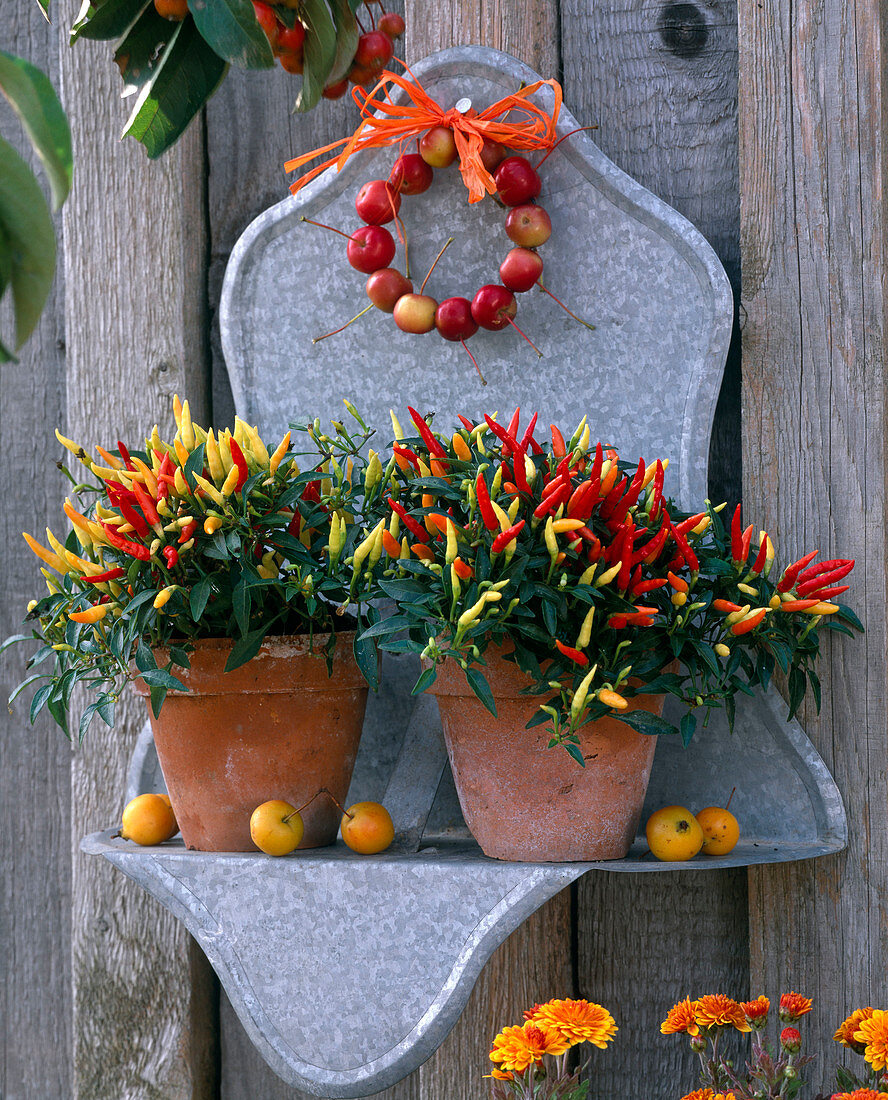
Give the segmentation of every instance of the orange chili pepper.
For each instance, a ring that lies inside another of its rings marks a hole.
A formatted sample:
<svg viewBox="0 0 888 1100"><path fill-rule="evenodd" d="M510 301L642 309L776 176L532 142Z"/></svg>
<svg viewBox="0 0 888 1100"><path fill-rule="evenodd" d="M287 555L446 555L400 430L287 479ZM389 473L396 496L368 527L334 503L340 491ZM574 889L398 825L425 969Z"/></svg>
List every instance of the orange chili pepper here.
<svg viewBox="0 0 888 1100"><path fill-rule="evenodd" d="M730 627L731 633L737 636L745 634L751 631L761 623L765 617L767 609L761 607L758 611L754 612L748 617L734 624Z"/></svg>
<svg viewBox="0 0 888 1100"><path fill-rule="evenodd" d="M387 554L391 557L396 559L400 557L400 544L392 535L388 530L383 530L382 543Z"/></svg>

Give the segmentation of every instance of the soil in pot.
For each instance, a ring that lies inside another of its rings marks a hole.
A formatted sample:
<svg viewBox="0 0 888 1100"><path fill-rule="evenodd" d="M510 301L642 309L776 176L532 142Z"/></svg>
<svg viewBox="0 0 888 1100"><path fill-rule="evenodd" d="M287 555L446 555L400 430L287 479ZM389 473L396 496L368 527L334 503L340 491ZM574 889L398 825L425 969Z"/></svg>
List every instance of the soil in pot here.
<svg viewBox="0 0 888 1100"><path fill-rule="evenodd" d="M268 638L252 661L228 673L223 672L233 642L229 639L198 640L189 670L172 669L189 687L189 693L169 691L157 719L149 709L159 760L186 847L209 851L257 851L250 838L249 823L252 811L264 801L281 798L298 808L325 786L341 803L346 799L363 723L368 687L353 658L353 633L338 634L331 677L322 651L327 636L316 636L310 649L308 636ZM329 796L321 795L302 811L306 831L300 848L313 848L334 842L341 815ZM136 692L147 697L146 684L135 681ZM158 664L168 659L165 653L157 651Z"/></svg>
<svg viewBox="0 0 888 1100"><path fill-rule="evenodd" d="M641 734L617 719L608 717L584 725L578 733L586 767L580 767L561 747L547 748L550 735L546 724L524 729L537 710L540 698L518 694L531 682L515 664L504 659L502 650L490 645L485 652L486 674L498 712L495 718L478 700L455 661L448 660L438 667L438 676L429 691L437 697L454 780L466 823L486 855L503 860L539 862L593 861L624 858L636 835L656 746L656 737ZM630 705L658 714L662 711L663 695L637 696Z"/></svg>

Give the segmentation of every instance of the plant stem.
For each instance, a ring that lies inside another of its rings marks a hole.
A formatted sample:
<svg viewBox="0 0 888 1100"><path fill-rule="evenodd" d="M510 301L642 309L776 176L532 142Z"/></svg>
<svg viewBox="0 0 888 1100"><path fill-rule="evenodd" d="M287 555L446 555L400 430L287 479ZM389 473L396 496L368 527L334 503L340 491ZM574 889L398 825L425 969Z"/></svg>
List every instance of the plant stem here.
<svg viewBox="0 0 888 1100"><path fill-rule="evenodd" d="M426 285L435 267L443 254L452 242L453 242L454 238L450 237L438 253L425 278L419 290L419 294L422 295Z"/></svg>

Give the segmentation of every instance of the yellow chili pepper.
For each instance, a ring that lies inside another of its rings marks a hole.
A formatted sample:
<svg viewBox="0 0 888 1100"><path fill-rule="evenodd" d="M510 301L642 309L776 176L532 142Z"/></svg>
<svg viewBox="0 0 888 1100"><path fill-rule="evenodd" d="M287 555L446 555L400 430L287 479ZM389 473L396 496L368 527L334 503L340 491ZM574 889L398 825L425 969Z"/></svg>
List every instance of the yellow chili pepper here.
<svg viewBox="0 0 888 1100"><path fill-rule="evenodd" d="M390 410L390 415L393 433L396 441L401 441L404 437L403 429L398 419L393 410Z"/></svg>
<svg viewBox="0 0 888 1100"><path fill-rule="evenodd" d="M68 612L68 618L74 622L91 624L99 621L104 618L108 611L108 606L104 604L95 605L82 611Z"/></svg>
<svg viewBox="0 0 888 1100"><path fill-rule="evenodd" d="M580 683L574 694L571 704L570 712L571 724L575 724L581 715L585 705L592 682L597 672L597 663L589 671Z"/></svg>
<svg viewBox="0 0 888 1100"><path fill-rule="evenodd" d="M72 440L65 437L56 429L55 435L58 441L85 465L90 470L92 466L92 461L82 446Z"/></svg>
<svg viewBox="0 0 888 1100"><path fill-rule="evenodd" d="M516 496L511 503L506 513L508 517L511 526L515 523L517 514L520 508L521 504L520 498Z"/></svg>
<svg viewBox="0 0 888 1100"><path fill-rule="evenodd" d="M804 613L818 616L836 614L840 609L838 605L828 602L821 601Z"/></svg>
<svg viewBox="0 0 888 1100"><path fill-rule="evenodd" d="M204 531L207 535L213 535L223 524L223 518L215 516L208 516L204 521L203 527Z"/></svg>
<svg viewBox="0 0 888 1100"><path fill-rule="evenodd" d="M223 482L225 478L225 471L222 462L218 444L215 437L214 433L210 431L206 440L205 455L210 475L217 484Z"/></svg>
<svg viewBox="0 0 888 1100"><path fill-rule="evenodd" d="M707 515L703 517L697 525L691 529L691 533L697 535L702 535L709 527L711 523L711 517Z"/></svg>
<svg viewBox="0 0 888 1100"><path fill-rule="evenodd" d="M759 593L757 589L749 585L742 583L738 583L737 588L746 595L757 597Z"/></svg>
<svg viewBox="0 0 888 1100"><path fill-rule="evenodd" d="M377 539L381 539L382 532L385 527L385 520L381 519L373 529L357 547L355 550L353 560L353 576L356 577L360 571L364 560L368 558L372 551Z"/></svg>
<svg viewBox="0 0 888 1100"><path fill-rule="evenodd" d="M154 609L159 610L163 608L167 604L176 588L176 585L170 585L161 590L156 596L153 602Z"/></svg>
<svg viewBox="0 0 888 1100"><path fill-rule="evenodd" d="M597 563L592 563L583 573L578 580L578 584L582 584L584 585L591 584L597 568Z"/></svg>
<svg viewBox="0 0 888 1100"><path fill-rule="evenodd" d="M725 626L729 627L747 617L751 611L751 604L744 605L739 611L733 612L727 615L724 621Z"/></svg>
<svg viewBox="0 0 888 1100"><path fill-rule="evenodd" d="M628 708L629 703L623 696L616 692L606 688L602 688L598 693L598 699L607 706L613 709L624 710Z"/></svg>
<svg viewBox="0 0 888 1100"><path fill-rule="evenodd" d="M334 512L330 521L330 531L327 544L328 562L331 568L338 561L342 547L344 522L338 512Z"/></svg>
<svg viewBox="0 0 888 1100"><path fill-rule="evenodd" d="M376 451L370 450L368 463L364 473L364 487L365 493L371 492L381 481L384 473L381 461Z"/></svg>
<svg viewBox="0 0 888 1100"><path fill-rule="evenodd" d="M446 522L446 540L445 563L449 565L455 560L459 553L456 526L452 519L448 518Z"/></svg>
<svg viewBox="0 0 888 1100"><path fill-rule="evenodd" d="M556 534L573 531L585 526L585 521L580 519L563 518L553 521L553 529Z"/></svg>
<svg viewBox="0 0 888 1100"><path fill-rule="evenodd" d="M671 596L671 601L674 606L679 608L684 606L687 602L687 593L683 591L674 591Z"/></svg>
<svg viewBox="0 0 888 1100"><path fill-rule="evenodd" d="M584 619L579 633L576 640L575 648L581 650L588 646L591 640L591 632L595 609L591 606Z"/></svg>
<svg viewBox="0 0 888 1100"><path fill-rule="evenodd" d="M232 466L225 478L221 488L221 493L223 500L229 497L234 491L239 480L240 472L237 466Z"/></svg>
<svg viewBox="0 0 888 1100"><path fill-rule="evenodd" d="M491 500L491 506L503 532L508 530L513 524L507 512L495 501Z"/></svg>
<svg viewBox="0 0 888 1100"><path fill-rule="evenodd" d="M218 445L219 455L222 462L224 473L227 475L234 465L229 443L231 436L230 430L226 429L218 438Z"/></svg>
<svg viewBox="0 0 888 1100"><path fill-rule="evenodd" d="M216 505L221 507L225 505L226 501L226 496L215 487L211 482L195 472L194 477L196 482L205 493Z"/></svg>
<svg viewBox="0 0 888 1100"><path fill-rule="evenodd" d="M502 598L502 593L498 591L488 590L483 593L477 601L458 618L457 623L458 628L464 629L477 619L482 613L488 602L496 602Z"/></svg>
<svg viewBox="0 0 888 1100"><path fill-rule="evenodd" d="M174 488L176 492L180 497L191 495L181 467L176 466L174 477Z"/></svg>
<svg viewBox="0 0 888 1100"><path fill-rule="evenodd" d="M615 565L602 574L594 584L594 588L600 588L609 583L618 575L622 566L622 562L618 561Z"/></svg>
<svg viewBox="0 0 888 1100"><path fill-rule="evenodd" d="M714 647L715 651L719 656L726 657L730 656L731 650L726 644L722 643L717 643Z"/></svg>
<svg viewBox="0 0 888 1100"><path fill-rule="evenodd" d="M551 560L554 562L558 555L559 549L554 529L554 520L549 515L544 528L544 539Z"/></svg>
<svg viewBox="0 0 888 1100"><path fill-rule="evenodd" d="M503 478L503 468L501 464L496 471L491 486L490 493L491 497L496 496L501 490Z"/></svg>

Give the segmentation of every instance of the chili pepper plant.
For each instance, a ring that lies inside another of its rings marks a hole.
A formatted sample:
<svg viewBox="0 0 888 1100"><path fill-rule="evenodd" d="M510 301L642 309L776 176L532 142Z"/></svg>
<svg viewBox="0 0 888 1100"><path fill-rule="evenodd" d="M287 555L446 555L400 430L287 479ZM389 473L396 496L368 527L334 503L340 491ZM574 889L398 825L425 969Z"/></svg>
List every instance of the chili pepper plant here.
<svg viewBox="0 0 888 1100"><path fill-rule="evenodd" d="M62 466L73 487L63 509L72 528L63 542L47 528L48 548L25 532L25 540L44 565L47 594L27 605L31 635L15 635L3 645L31 639L39 644L29 663L30 674L9 699L31 687L30 721L46 708L66 734L73 688L84 684L94 696L78 722L81 740L96 713L110 726L121 689L137 672L149 686L156 715L168 690L184 687L173 669L187 667L195 639L226 636L234 641L226 672L253 658L267 635L330 634L324 650L329 659L340 631L353 629L367 585L362 565L373 564L379 537L361 540L361 497L383 476L378 456L360 457L370 433L355 412L354 435L340 422L333 436L323 433L318 420L296 432L307 448L297 456L290 431L271 454L256 429L237 419L234 431L207 431L191 421L188 403L173 402L177 431L171 443L163 440L155 427L141 449L96 447L97 461L78 444L56 433L60 441L90 473L84 482ZM376 664L373 643L359 643L355 654L368 679L375 682ZM167 649L170 661L159 668L155 648Z"/></svg>
<svg viewBox="0 0 888 1100"><path fill-rule="evenodd" d="M612 714L643 733L679 732L687 745L702 715L722 706L733 723L736 693L767 685L777 669L788 677L790 715L795 713L809 687L819 708L821 688L814 668L822 629L847 633L862 628L853 611L836 601L855 562L843 559L815 562L816 551L778 571L769 535L742 526L739 505L727 523L709 500L693 515L680 510L666 493L666 460L625 462L612 447L592 443L585 416L567 441L556 426L539 439L536 415L521 429L518 409L506 425L487 415L477 423L460 416L461 430L441 436L417 410L410 409L412 428L406 433L393 413L395 436L383 509L385 558L375 591L396 601L396 614L385 619L374 609L364 639L374 638L383 651L419 653L427 663L414 690L431 687L441 661L457 661L476 695L493 714L496 708L485 674L485 652L492 642L514 650L513 660L531 679L530 691L540 696L540 709L529 725L550 723L550 746L561 745L582 765L577 730L587 721ZM666 693L679 697L688 707L677 728L658 716L630 708L634 695Z"/></svg>

